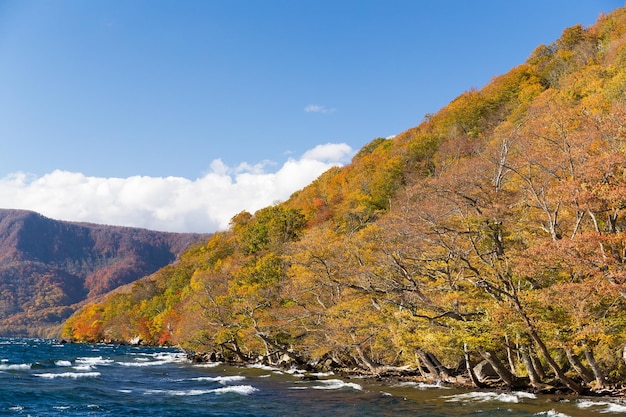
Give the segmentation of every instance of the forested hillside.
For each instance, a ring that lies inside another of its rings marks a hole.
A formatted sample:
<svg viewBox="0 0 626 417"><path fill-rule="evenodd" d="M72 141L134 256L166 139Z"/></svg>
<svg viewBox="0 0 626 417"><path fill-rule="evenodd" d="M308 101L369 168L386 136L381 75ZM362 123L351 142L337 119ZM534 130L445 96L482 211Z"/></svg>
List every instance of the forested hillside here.
<svg viewBox="0 0 626 417"><path fill-rule="evenodd" d="M331 170L281 204L233 217L230 230L215 234L206 244L186 252L178 265L168 267L97 304L90 304L66 323L63 336L81 341L124 340L137 336L150 343L168 343L243 361L262 359L273 364L284 359L321 367L357 368L374 374L393 369L419 373L435 380L454 380L460 374L479 387L483 382L473 374L473 366L483 360L491 365L505 386L542 389L551 384L579 393L591 389L599 390L626 382L626 270L626 9L618 9L590 27L570 26L554 44L538 46L525 62L478 90L469 90L417 126L391 139L376 139L362 149L348 166Z"/></svg>
<svg viewBox="0 0 626 417"><path fill-rule="evenodd" d="M129 283L149 274L170 263L191 244L206 239L209 235L181 234L150 231L142 229L56 221L33 212L20 210L0 210L0 336L47 336L77 309L77 304L104 294L121 285Z"/></svg>

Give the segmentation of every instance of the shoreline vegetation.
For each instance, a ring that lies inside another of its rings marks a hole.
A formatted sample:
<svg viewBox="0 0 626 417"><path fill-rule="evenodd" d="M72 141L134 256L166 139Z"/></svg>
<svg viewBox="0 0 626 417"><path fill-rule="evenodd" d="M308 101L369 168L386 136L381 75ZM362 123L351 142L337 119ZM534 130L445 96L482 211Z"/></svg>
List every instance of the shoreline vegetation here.
<svg viewBox="0 0 626 417"><path fill-rule="evenodd" d="M573 392L566 386L558 381L553 379L546 383L540 385L532 385L528 378L516 378L513 384L506 383L486 360L473 367L472 371L468 372L464 365L460 365L458 369L448 369L439 363L436 365L437 371L424 366L382 366L369 370L354 368L345 368L329 360L321 362L306 362L294 359L296 355L282 354L279 362L273 363L264 358L246 361L232 359L227 361L221 354L188 352L183 349L189 360L193 363L212 363L219 362L234 366L241 366L260 365L288 371L295 368L303 371L303 379L318 379L318 374L331 373L347 379L372 379L387 384L393 384L399 382L407 382L420 383L436 386L447 386L459 388L470 388L493 391L523 391L535 394L556 395L564 397L579 396L621 398L626 405L626 386L606 386L598 390L587 387L579 392ZM430 360L433 364L437 362L436 357L430 356Z"/></svg>
<svg viewBox="0 0 626 417"><path fill-rule="evenodd" d="M278 370L291 371L296 369L302 372L302 378L306 380L320 380L319 374L332 374L347 379L372 379L385 384L393 384L401 382L419 383L436 386L486 390L496 392L522 391L540 395L555 395L560 398L570 398L580 396L620 399L626 405L626 386L622 384L606 384L598 389L587 385L579 392L575 392L556 378L544 377L545 383L533 384L528 377L515 377L511 380L504 379L495 368L503 365L486 359L473 366L463 363L455 369L445 368L434 355L422 352L422 362L416 366L390 366L380 365L370 369L355 367L348 367L331 359L308 361L299 357L293 352L282 352L272 355L253 358L240 354L232 356L233 351L225 354L221 352L193 352L179 346L161 345L151 345L143 341L137 336L128 341L113 341L109 340L99 342L107 345L167 347L179 349L184 353L189 361L195 364L221 363L236 367L257 366L267 366ZM65 344L72 343L64 339L57 339L57 343ZM576 381L583 386L585 380Z"/></svg>
<svg viewBox="0 0 626 417"><path fill-rule="evenodd" d="M333 168L280 204L233 216L228 230L215 233L207 242L187 250L176 263L86 306L65 322L62 337L73 341L142 340L149 344L177 346L233 364L258 363L379 378L409 378L435 383L557 394L625 396L626 375L626 7L600 17L594 27L570 26L554 44L538 46L525 63L494 79L482 89L465 92L419 125L391 138L375 138L356 154L349 165Z"/></svg>

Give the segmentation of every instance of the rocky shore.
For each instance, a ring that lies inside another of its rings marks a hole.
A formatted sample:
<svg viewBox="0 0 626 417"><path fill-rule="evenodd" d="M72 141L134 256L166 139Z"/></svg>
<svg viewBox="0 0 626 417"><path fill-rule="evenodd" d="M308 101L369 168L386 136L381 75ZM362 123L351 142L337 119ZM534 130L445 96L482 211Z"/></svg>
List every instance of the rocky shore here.
<svg viewBox="0 0 626 417"><path fill-rule="evenodd" d="M200 353L186 351L187 358L194 363L211 363L220 362L235 366L257 365L272 366L285 371L296 369L302 370L303 379L318 379L317 375L330 372L346 379L365 379L370 378L384 383L393 384L401 382L410 382L462 388L475 388L497 391L523 391L541 395L555 395L559 398L568 398L578 396L556 379L544 384L540 387L532 386L527 378L518 378L516 386L511 387L504 383L497 373L488 362L483 361L473 367L473 372L479 383L479 387L463 370L446 370L445 375L429 373L427 369L406 366L400 367L382 366L372 370L366 370L355 367L344 367L330 359L311 363L296 359L286 353L275 363L270 363L263 357L245 361L229 359L216 352ZM613 387L596 390L589 388L583 395L593 397L609 397L617 399L622 398L626 405L626 386L613 386Z"/></svg>

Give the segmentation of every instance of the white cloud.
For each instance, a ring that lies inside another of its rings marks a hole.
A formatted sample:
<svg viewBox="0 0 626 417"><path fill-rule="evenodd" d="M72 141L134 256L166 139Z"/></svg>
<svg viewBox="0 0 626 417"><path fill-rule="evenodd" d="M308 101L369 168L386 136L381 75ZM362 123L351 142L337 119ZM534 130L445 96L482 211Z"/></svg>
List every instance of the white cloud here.
<svg viewBox="0 0 626 417"><path fill-rule="evenodd" d="M325 106L314 104L310 104L312 105L307 105L304 109L305 112L310 113L331 113L335 111L335 109L333 108L329 108Z"/></svg>
<svg viewBox="0 0 626 417"><path fill-rule="evenodd" d="M307 159L330 162L334 162L347 163L353 155L354 153L351 147L345 143L335 144L329 143L324 145L318 145L314 148L305 152L302 157L302 159Z"/></svg>
<svg viewBox="0 0 626 417"><path fill-rule="evenodd" d="M55 219L140 227L157 230L184 232L210 232L227 228L230 220L234 215L244 210L252 212L287 198L294 192L306 186L330 167L347 163L354 152L347 144L325 144L308 151L299 159L290 159L274 172L268 172L266 168L272 164L266 161L258 164L243 163L234 168L228 167L220 160L213 161L210 166L210 172L195 181L179 177L158 177L136 176L125 178L88 177L81 173L56 170L40 177L36 177L19 172L0 179L0 207L32 210Z"/></svg>

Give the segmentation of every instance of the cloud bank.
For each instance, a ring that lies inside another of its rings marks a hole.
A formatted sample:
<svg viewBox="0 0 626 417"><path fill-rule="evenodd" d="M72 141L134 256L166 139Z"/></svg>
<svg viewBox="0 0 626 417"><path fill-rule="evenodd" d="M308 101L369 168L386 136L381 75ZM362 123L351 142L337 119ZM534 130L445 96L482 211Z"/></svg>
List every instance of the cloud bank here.
<svg viewBox="0 0 626 417"><path fill-rule="evenodd" d="M350 146L343 144L325 144L305 152L300 159L290 159L274 172L267 172L268 162L252 165L245 162L234 168L226 166L220 159L212 161L209 173L195 180L178 177L160 177L134 176L126 178L112 178L90 177L80 173L57 170L39 177L18 172L0 179L0 207L32 210L54 219L136 227L173 232L198 232L203 233L226 229L231 218L236 214L244 210L251 212L286 199L294 192L306 186L330 167L347 163L354 153Z"/></svg>

